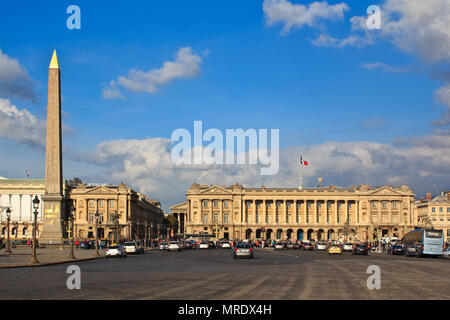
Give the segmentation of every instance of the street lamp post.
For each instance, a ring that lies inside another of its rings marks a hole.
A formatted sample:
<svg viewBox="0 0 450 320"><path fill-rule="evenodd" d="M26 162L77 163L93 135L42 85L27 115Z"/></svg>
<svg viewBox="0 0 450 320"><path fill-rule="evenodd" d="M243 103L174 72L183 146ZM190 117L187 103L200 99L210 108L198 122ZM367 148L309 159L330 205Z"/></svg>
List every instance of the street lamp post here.
<svg viewBox="0 0 450 320"><path fill-rule="evenodd" d="M95 214L95 225L96 237L95 250L96 248L95 255L97 257L101 256L100 255L98 249L98 230L99 218L99 214L97 211Z"/></svg>
<svg viewBox="0 0 450 320"><path fill-rule="evenodd" d="M64 249L64 245L63 247L64 239L65 223L64 219L61 218L61 225L63 232L61 234L61 240L60 249L58 250L63 251Z"/></svg>
<svg viewBox="0 0 450 320"><path fill-rule="evenodd" d="M74 234L74 225L75 213L75 209L72 205L71 210L69 217L70 239L71 237L71 249L69 255L69 259L71 259L75 260L76 258L74 255Z"/></svg>
<svg viewBox="0 0 450 320"><path fill-rule="evenodd" d="M145 248L147 248L147 232L148 230L147 221L145 221L144 226L145 227L144 232L144 236Z"/></svg>
<svg viewBox="0 0 450 320"><path fill-rule="evenodd" d="M10 244L10 216L11 212L10 208L7 208L6 212L7 220L7 245L5 253L12 253L11 247Z"/></svg>
<svg viewBox="0 0 450 320"><path fill-rule="evenodd" d="M33 203L34 213L33 211L34 216L33 233L32 253L32 258L31 256L30 264L36 265L34 264L39 264L39 261L37 260L36 251L36 244L37 222L37 218L39 205L40 201L36 195L32 202Z"/></svg>
<svg viewBox="0 0 450 320"><path fill-rule="evenodd" d="M153 245L153 231L154 225L152 222L150 225L150 247L154 246Z"/></svg>

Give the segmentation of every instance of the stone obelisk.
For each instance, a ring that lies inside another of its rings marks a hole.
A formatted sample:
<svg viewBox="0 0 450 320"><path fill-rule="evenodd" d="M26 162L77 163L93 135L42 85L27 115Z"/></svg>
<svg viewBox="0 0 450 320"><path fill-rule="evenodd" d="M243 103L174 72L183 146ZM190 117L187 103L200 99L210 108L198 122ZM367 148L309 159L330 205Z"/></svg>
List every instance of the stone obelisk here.
<svg viewBox="0 0 450 320"><path fill-rule="evenodd" d="M45 246L60 245L62 240L62 213L64 212L63 189L62 144L61 104L61 87L60 70L56 52L56 49L53 54L49 68L48 97L47 116L46 159L45 182L45 192L42 198L44 211L42 235L40 235L39 244Z"/></svg>

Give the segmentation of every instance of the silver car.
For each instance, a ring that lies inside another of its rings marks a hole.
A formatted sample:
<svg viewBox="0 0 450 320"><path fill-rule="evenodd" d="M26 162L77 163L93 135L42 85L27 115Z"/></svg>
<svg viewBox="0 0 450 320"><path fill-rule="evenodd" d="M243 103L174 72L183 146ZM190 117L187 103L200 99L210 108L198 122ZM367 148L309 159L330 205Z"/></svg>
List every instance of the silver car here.
<svg viewBox="0 0 450 320"><path fill-rule="evenodd" d="M252 259L254 256L254 251L250 244L248 243L239 243L233 251L233 257L234 259L241 258L247 258Z"/></svg>

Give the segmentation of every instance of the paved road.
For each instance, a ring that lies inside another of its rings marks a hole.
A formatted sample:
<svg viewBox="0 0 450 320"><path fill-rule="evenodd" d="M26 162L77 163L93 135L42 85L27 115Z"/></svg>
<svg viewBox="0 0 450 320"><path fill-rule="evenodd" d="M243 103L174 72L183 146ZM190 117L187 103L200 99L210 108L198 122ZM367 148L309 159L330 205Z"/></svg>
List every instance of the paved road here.
<svg viewBox="0 0 450 320"><path fill-rule="evenodd" d="M450 279L447 274L450 269L450 261L441 259L425 258L409 258L401 256L387 256L380 254L369 256L353 256L349 253L345 253L341 256L330 256L325 252L316 252L257 250L254 260L233 260L229 249L213 249L176 252L164 252L154 251L124 259L104 259L77 263L81 270L81 290L68 290L66 286L67 276L66 271L67 265L62 265L23 269L4 269L0 271L0 299L197 299L289 299L450 299ZM378 265L381 270L381 290L367 290L366 280L370 276L366 271L369 265Z"/></svg>

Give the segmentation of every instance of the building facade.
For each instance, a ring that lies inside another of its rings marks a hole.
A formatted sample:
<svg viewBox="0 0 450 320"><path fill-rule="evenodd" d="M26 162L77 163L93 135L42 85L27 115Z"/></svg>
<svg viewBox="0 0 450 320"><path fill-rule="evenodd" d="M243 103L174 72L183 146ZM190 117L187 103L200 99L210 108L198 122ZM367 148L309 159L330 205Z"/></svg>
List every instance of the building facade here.
<svg viewBox="0 0 450 320"><path fill-rule="evenodd" d="M34 219L32 200L37 196L40 201L38 213L42 213L43 207L42 197L45 191L45 179L4 179L3 177L0 181L0 220L1 232L0 237L6 239L7 237L7 223L6 210L8 207L11 211L10 222L10 228L9 232L11 240L28 240L32 239L32 231ZM37 218L38 226L37 236L42 228L42 224L43 218L42 214L38 214Z"/></svg>
<svg viewBox="0 0 450 320"><path fill-rule="evenodd" d="M98 237L105 240L122 239L147 239L154 238L163 226L164 213L159 202L131 189L124 184L116 186L108 185L90 185L80 184L76 187L71 187L67 189L67 199L71 200L71 204L75 209L74 232L76 239L82 240L95 238L96 222L97 220L98 233ZM95 218L98 212L98 220Z"/></svg>
<svg viewBox="0 0 450 320"><path fill-rule="evenodd" d="M62 233L62 238L70 238L72 232L68 222L68 218L72 205L75 209L74 232L75 239L82 240L95 238L96 222L95 214L98 213L98 236L102 239L148 239L152 238L162 231L163 225L164 213L159 202L133 190L124 184L116 186L110 185L101 185L79 184L74 187L64 183L64 209L60 221L53 221L61 225ZM42 197L45 193L45 179L0 179L0 238L7 239L7 226L6 209L10 208L11 212L10 221L10 240L32 240L33 216L32 200L37 195L40 201L37 219L37 237L39 238L43 228L43 204ZM62 239L53 239L55 242Z"/></svg>
<svg viewBox="0 0 450 320"><path fill-rule="evenodd" d="M186 194L186 202L171 207L171 211L178 219L181 232L188 236L204 233L216 234L218 238L239 239L282 239L301 240L308 239L321 240L336 239L354 241L374 240L383 237L395 236L400 238L407 232L414 229L415 220L414 213L414 193L410 188L404 185L400 187L385 186L372 189L367 185L356 186L349 188L339 188L334 186L302 189L288 188L245 188L237 183L228 187L193 184Z"/></svg>
<svg viewBox="0 0 450 320"><path fill-rule="evenodd" d="M425 200L421 199L416 202L416 206L417 226L421 228L432 228L440 230L443 230L444 236L445 241L450 241L450 190L443 190L440 195L434 198L431 197L431 194L427 194L426 198Z"/></svg>

